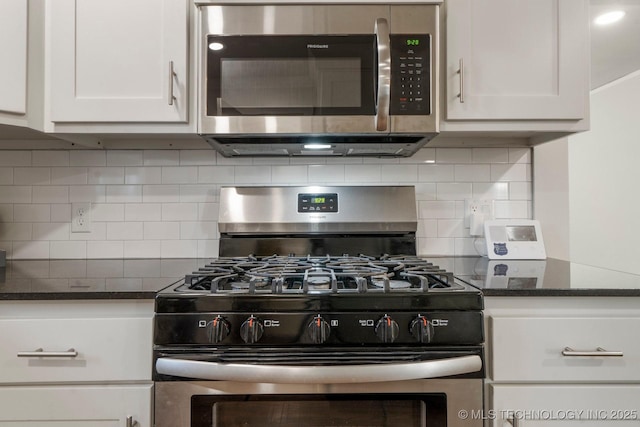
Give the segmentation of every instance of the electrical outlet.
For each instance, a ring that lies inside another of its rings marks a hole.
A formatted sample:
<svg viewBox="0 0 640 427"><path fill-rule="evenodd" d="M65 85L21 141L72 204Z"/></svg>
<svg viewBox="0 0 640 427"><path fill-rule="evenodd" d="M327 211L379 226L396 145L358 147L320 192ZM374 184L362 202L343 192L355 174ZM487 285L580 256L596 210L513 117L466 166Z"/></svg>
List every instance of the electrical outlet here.
<svg viewBox="0 0 640 427"><path fill-rule="evenodd" d="M492 200L466 199L465 202L465 208L464 227L470 229L470 235L475 236L480 236L484 235L483 226L485 220L494 219L494 201Z"/></svg>
<svg viewBox="0 0 640 427"><path fill-rule="evenodd" d="M71 233L91 233L91 203L87 202L88 203L72 203L72 214Z"/></svg>

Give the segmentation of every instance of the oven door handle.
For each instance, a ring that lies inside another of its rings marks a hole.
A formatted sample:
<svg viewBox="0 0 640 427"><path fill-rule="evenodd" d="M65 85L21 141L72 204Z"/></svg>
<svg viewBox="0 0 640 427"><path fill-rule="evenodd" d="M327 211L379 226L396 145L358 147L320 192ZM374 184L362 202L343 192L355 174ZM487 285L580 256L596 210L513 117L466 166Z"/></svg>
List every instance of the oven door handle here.
<svg viewBox="0 0 640 427"><path fill-rule="evenodd" d="M206 380L217 380L262 383L281 383L285 384L298 383L328 384L382 382L399 381L434 378L478 372L482 367L482 361L479 355L464 356L418 362L406 363L376 364L325 366L296 366L225 363L210 362L172 358L159 358L156 362L156 369L159 374L188 378Z"/></svg>

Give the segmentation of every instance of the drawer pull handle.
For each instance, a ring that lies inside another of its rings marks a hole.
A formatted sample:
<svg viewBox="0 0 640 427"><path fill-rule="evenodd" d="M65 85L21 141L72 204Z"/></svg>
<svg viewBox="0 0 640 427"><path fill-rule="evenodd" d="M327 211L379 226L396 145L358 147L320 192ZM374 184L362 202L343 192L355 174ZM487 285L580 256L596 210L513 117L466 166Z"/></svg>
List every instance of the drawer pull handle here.
<svg viewBox="0 0 640 427"><path fill-rule="evenodd" d="M563 356L576 357L623 357L623 352L619 351L608 351L600 347L597 347L596 351L576 351L569 347L565 347L562 353Z"/></svg>
<svg viewBox="0 0 640 427"><path fill-rule="evenodd" d="M78 356L78 352L75 349L71 348L65 352L45 351L41 348L39 348L33 351L21 352L17 353L17 357L36 358L44 358L59 357L74 358Z"/></svg>
<svg viewBox="0 0 640 427"><path fill-rule="evenodd" d="M138 426L138 422L133 419L133 416L127 416L126 421L125 427L134 427Z"/></svg>

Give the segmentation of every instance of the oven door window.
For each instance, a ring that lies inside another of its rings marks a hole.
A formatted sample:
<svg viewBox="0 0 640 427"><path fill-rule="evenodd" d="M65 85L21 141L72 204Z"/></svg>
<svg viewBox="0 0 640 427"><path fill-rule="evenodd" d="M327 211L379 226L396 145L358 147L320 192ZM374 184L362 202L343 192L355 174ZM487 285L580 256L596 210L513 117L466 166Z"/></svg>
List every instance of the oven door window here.
<svg viewBox="0 0 640 427"><path fill-rule="evenodd" d="M293 116L322 115L375 115L375 105L377 68L375 53L375 38L372 34L351 36L207 36L207 116L289 115Z"/></svg>
<svg viewBox="0 0 640 427"><path fill-rule="evenodd" d="M262 427L266 426L275 427L344 427L395 427L400 426L407 427L446 426L446 396L438 394L417 396L409 394L377 395L298 395L205 396L193 396L192 401L192 427Z"/></svg>

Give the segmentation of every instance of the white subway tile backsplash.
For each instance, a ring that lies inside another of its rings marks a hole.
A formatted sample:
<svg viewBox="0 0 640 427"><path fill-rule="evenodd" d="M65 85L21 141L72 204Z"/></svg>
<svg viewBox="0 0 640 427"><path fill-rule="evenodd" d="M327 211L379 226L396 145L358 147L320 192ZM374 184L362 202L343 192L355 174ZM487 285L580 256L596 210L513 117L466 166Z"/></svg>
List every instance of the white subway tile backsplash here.
<svg viewBox="0 0 640 427"><path fill-rule="evenodd" d="M272 184L286 184L299 183L306 184L308 180L307 171L307 166L303 165L277 165L272 167Z"/></svg>
<svg viewBox="0 0 640 427"><path fill-rule="evenodd" d="M530 148L523 147L519 148L509 148L509 163L524 163L531 164L531 157L532 149Z"/></svg>
<svg viewBox="0 0 640 427"><path fill-rule="evenodd" d="M14 168L13 183L16 185L47 185L51 183L51 172L50 168L38 168L28 167L22 168Z"/></svg>
<svg viewBox="0 0 640 427"><path fill-rule="evenodd" d="M145 222L143 228L144 232L143 236L144 240L170 240L168 239L179 240L180 238L180 222Z"/></svg>
<svg viewBox="0 0 640 427"><path fill-rule="evenodd" d="M162 221L193 221L197 220L198 214L198 207L197 203L167 203L162 205L161 212L162 210Z"/></svg>
<svg viewBox="0 0 640 427"><path fill-rule="evenodd" d="M456 216L455 201L420 201L418 205L418 217L421 219L440 219L455 218Z"/></svg>
<svg viewBox="0 0 640 427"><path fill-rule="evenodd" d="M437 200L461 200L470 199L472 196L472 183L436 183L436 196Z"/></svg>
<svg viewBox="0 0 640 427"><path fill-rule="evenodd" d="M271 166L237 166L235 169L235 184L249 184L258 185L269 184L271 181Z"/></svg>
<svg viewBox="0 0 640 427"><path fill-rule="evenodd" d="M509 183L473 183L473 193L472 195L474 199L493 200L504 200L509 199Z"/></svg>
<svg viewBox="0 0 640 427"><path fill-rule="evenodd" d="M97 184L125 184L125 176L124 167L92 167L88 169L88 184L96 185Z"/></svg>
<svg viewBox="0 0 640 427"><path fill-rule="evenodd" d="M219 207L219 203L199 203L198 208L198 221L217 221L218 219Z"/></svg>
<svg viewBox="0 0 640 427"><path fill-rule="evenodd" d="M51 170L51 185L84 185L88 183L88 173L87 168L81 167L53 167Z"/></svg>
<svg viewBox="0 0 640 427"><path fill-rule="evenodd" d="M0 226L0 241L25 241L32 240L32 223L23 223L13 222L10 227L4 225Z"/></svg>
<svg viewBox="0 0 640 427"><path fill-rule="evenodd" d="M1 229L3 223L6 224L10 223L14 221L14 214L13 216L14 209L14 205L12 204L6 204L2 203L4 204L0 204L0 227Z"/></svg>
<svg viewBox="0 0 640 427"><path fill-rule="evenodd" d="M343 183L345 180L345 165L310 165L308 168L308 174L309 182L321 184L326 183Z"/></svg>
<svg viewBox="0 0 640 427"><path fill-rule="evenodd" d="M162 167L125 167L125 184L162 184Z"/></svg>
<svg viewBox="0 0 640 427"><path fill-rule="evenodd" d="M87 259L87 241L52 241L50 244L50 253L52 258L67 259Z"/></svg>
<svg viewBox="0 0 640 427"><path fill-rule="evenodd" d="M454 172L455 168L454 165L422 164L424 165L418 165L418 182L447 182L454 181Z"/></svg>
<svg viewBox="0 0 640 427"><path fill-rule="evenodd" d="M396 165L381 165L381 180L384 182L401 183L417 182L418 170L417 165L409 164L398 164Z"/></svg>
<svg viewBox="0 0 640 427"><path fill-rule="evenodd" d="M16 259L46 259L50 258L50 246L48 241L14 241L12 246L12 257Z"/></svg>
<svg viewBox="0 0 640 427"><path fill-rule="evenodd" d="M118 259L124 257L124 245L122 241L87 241L87 258L104 258L108 259L113 258Z"/></svg>
<svg viewBox="0 0 640 427"><path fill-rule="evenodd" d="M198 167L194 166L182 166L178 167L162 167L162 184L193 184L198 182Z"/></svg>
<svg viewBox="0 0 640 427"><path fill-rule="evenodd" d="M70 166L106 166L106 151L90 150L79 150L75 151L70 151Z"/></svg>
<svg viewBox="0 0 640 427"><path fill-rule="evenodd" d="M92 221L99 222L121 222L125 220L124 211L124 204L118 203L98 203L96 204L92 204L91 209L91 217Z"/></svg>
<svg viewBox="0 0 640 427"><path fill-rule="evenodd" d="M471 163L473 158L472 153L472 149L462 148L436 148L436 163Z"/></svg>
<svg viewBox="0 0 640 427"><path fill-rule="evenodd" d="M129 222L134 221L148 222L149 221L161 221L162 217L161 213L162 205L158 203L132 203L124 205L124 220Z"/></svg>
<svg viewBox="0 0 640 427"><path fill-rule="evenodd" d="M139 240L137 241L124 241L124 258L160 258L161 254L161 250L160 245L155 241L151 241ZM156 269L154 274L158 274L158 269Z"/></svg>
<svg viewBox="0 0 640 427"><path fill-rule="evenodd" d="M69 203L69 186L32 186L32 203Z"/></svg>
<svg viewBox="0 0 640 427"><path fill-rule="evenodd" d="M69 240L70 232L70 223L35 223L32 225L33 229L33 240L50 240Z"/></svg>
<svg viewBox="0 0 640 427"><path fill-rule="evenodd" d="M455 256L476 256L480 255L479 249L484 249L480 246L483 246L484 242L476 238L455 238ZM486 252L486 250L483 251Z"/></svg>
<svg viewBox="0 0 640 427"><path fill-rule="evenodd" d="M50 151L49 150L41 151L37 150L32 152L32 166L38 167L41 166L45 166L68 167L70 164L70 155L69 151L60 150Z"/></svg>
<svg viewBox="0 0 640 427"><path fill-rule="evenodd" d="M472 165L455 165L454 170L454 180L458 182L486 182L490 181L491 171L490 165L480 164L476 164Z"/></svg>
<svg viewBox="0 0 640 427"><path fill-rule="evenodd" d="M527 164L508 164L504 165L498 164L492 164L491 167L491 181L526 181L530 179L528 179Z"/></svg>
<svg viewBox="0 0 640 427"><path fill-rule="evenodd" d="M510 182L509 185L509 200L532 200L532 190L530 182Z"/></svg>
<svg viewBox="0 0 640 427"><path fill-rule="evenodd" d="M69 202L74 203L79 202L106 203L106 187L103 185L78 185L74 186L69 186Z"/></svg>
<svg viewBox="0 0 640 427"><path fill-rule="evenodd" d="M198 240L163 240L161 243L161 258L196 258L198 255Z"/></svg>
<svg viewBox="0 0 640 427"><path fill-rule="evenodd" d="M13 175L14 169L9 167L0 167L0 185L11 185L14 183L13 180Z"/></svg>
<svg viewBox="0 0 640 427"><path fill-rule="evenodd" d="M143 166L178 166L180 162L180 151L176 150L145 150L143 153Z"/></svg>
<svg viewBox="0 0 640 427"><path fill-rule="evenodd" d="M509 163L509 150L506 148L472 148L472 158L474 163Z"/></svg>
<svg viewBox="0 0 640 427"><path fill-rule="evenodd" d="M180 150L179 154L179 161L180 165L187 166L202 165L216 165L216 152L212 149L210 150Z"/></svg>
<svg viewBox="0 0 640 427"><path fill-rule="evenodd" d="M51 222L71 222L71 204L51 204L50 217Z"/></svg>
<svg viewBox="0 0 640 427"><path fill-rule="evenodd" d="M465 198L491 199L496 201L496 218L530 218L532 209L531 154L529 148L422 148L411 158L393 159L333 157L283 158L225 158L210 150L88 150L4 151L0 157L0 245L16 258L81 258L213 257L218 256L218 204L220 187L227 185L308 185L336 184L373 185L406 184L415 185L418 214L418 250L421 255L474 255L473 242L463 224ZM92 202L92 224L90 233L70 233L71 203Z"/></svg>
<svg viewBox="0 0 640 427"><path fill-rule="evenodd" d="M5 151L3 150L0 156L0 166L10 166L14 167L27 166L32 166L32 155L31 151Z"/></svg>
<svg viewBox="0 0 640 427"><path fill-rule="evenodd" d="M143 166L143 150L108 150L107 153L106 161L107 166Z"/></svg>
<svg viewBox="0 0 640 427"><path fill-rule="evenodd" d="M198 168L198 183L225 184L231 184L235 182L235 168L232 166L202 166Z"/></svg>
<svg viewBox="0 0 640 427"><path fill-rule="evenodd" d="M142 186L138 185L106 185L106 203L137 203L142 202Z"/></svg>
<svg viewBox="0 0 640 427"><path fill-rule="evenodd" d="M143 240L143 222L113 222L111 223L107 223L107 240Z"/></svg>
<svg viewBox="0 0 640 427"><path fill-rule="evenodd" d="M381 179L381 165L377 164L363 164L361 165L349 165L345 170L345 182L350 183L380 183Z"/></svg>
<svg viewBox="0 0 640 427"><path fill-rule="evenodd" d="M528 203L527 201L496 201L494 204L494 208L495 218L498 219L518 218L525 219L530 218Z"/></svg>
<svg viewBox="0 0 640 427"><path fill-rule="evenodd" d="M14 204L14 222L51 222L51 206L47 204Z"/></svg>

